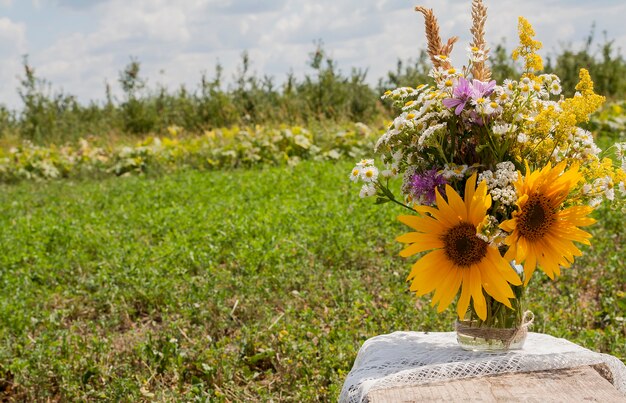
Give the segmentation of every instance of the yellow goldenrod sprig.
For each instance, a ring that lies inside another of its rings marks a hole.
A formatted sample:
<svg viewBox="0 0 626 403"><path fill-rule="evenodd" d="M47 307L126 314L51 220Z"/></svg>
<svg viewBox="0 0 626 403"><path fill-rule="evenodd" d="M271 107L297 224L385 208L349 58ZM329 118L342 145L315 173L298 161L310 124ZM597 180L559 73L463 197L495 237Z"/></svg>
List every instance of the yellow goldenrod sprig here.
<svg viewBox="0 0 626 403"><path fill-rule="evenodd" d="M518 29L520 44L520 46L513 51L512 56L513 60L517 60L521 55L525 60L524 68L526 75L532 76L534 72L539 71L543 69L543 62L541 56L535 53L538 50L542 48L542 43L534 39L535 32L530 23L525 18L520 16L518 20Z"/></svg>
<svg viewBox="0 0 626 403"><path fill-rule="evenodd" d="M605 102L605 97L595 93L593 88L594 84L587 69L581 68L579 74L579 82L575 87L580 95L565 100L562 104L563 114L569 113L575 115L575 124L586 123L589 119L589 115L596 111Z"/></svg>

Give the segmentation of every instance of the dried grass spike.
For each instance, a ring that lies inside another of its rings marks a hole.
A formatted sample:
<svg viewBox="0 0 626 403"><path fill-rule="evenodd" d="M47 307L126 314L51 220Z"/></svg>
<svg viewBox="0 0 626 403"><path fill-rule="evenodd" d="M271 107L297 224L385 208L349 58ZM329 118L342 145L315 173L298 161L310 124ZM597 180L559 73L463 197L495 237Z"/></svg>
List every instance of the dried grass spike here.
<svg viewBox="0 0 626 403"><path fill-rule="evenodd" d="M451 54L454 44L460 39L456 36L451 37L453 38L448 39L447 43L441 50L440 54L448 56Z"/></svg>
<svg viewBox="0 0 626 403"><path fill-rule="evenodd" d="M475 47L483 51L486 59L489 50L486 45L484 28L487 16L487 8L482 2L482 0L473 0L472 5L472 27L470 31L473 37L473 42L471 43L471 47ZM488 81L491 77L491 72L488 65L483 61L473 63L472 72L473 78L483 81Z"/></svg>
<svg viewBox="0 0 626 403"><path fill-rule="evenodd" d="M427 51L431 61L435 67L441 67L443 63L435 57L440 55L443 47L439 33L439 25L432 9L428 9L424 7L418 6L414 8L418 12L422 13L425 19L425 31L428 44Z"/></svg>

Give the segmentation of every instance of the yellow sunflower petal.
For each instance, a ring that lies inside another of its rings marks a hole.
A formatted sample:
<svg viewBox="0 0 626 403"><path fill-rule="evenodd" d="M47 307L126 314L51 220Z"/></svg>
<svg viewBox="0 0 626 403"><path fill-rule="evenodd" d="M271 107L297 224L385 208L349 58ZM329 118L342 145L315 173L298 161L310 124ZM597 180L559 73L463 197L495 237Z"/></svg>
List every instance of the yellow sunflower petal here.
<svg viewBox="0 0 626 403"><path fill-rule="evenodd" d="M576 227L571 227L569 228L556 228L551 231L551 235L555 238L563 240L574 241L587 245L591 244L589 240L592 236L592 235Z"/></svg>
<svg viewBox="0 0 626 403"><path fill-rule="evenodd" d="M417 296L421 296L429 293L435 290L435 289L439 283L441 272L438 267L428 267L416 272L412 278L412 282L410 286L410 291L415 292Z"/></svg>
<svg viewBox="0 0 626 403"><path fill-rule="evenodd" d="M406 243L412 243L428 241L434 238L433 237L432 235L420 232L410 232L408 233L407 233L397 237L396 240L397 242Z"/></svg>
<svg viewBox="0 0 626 403"><path fill-rule="evenodd" d="M452 209L462 221L467 221L467 209L465 204L461 198L456 192L453 188L446 184L446 197L447 195L449 205Z"/></svg>
<svg viewBox="0 0 626 403"><path fill-rule="evenodd" d="M543 254L537 256L537 260L538 266L550 279L554 279L555 275L555 265L558 271L558 260L554 260L554 259L549 257Z"/></svg>
<svg viewBox="0 0 626 403"><path fill-rule="evenodd" d="M411 291L415 292L416 296L422 296L438 290L442 287L442 283L448 276L450 272L450 267L443 268L439 267L435 270L425 270L416 275L411 286Z"/></svg>
<svg viewBox="0 0 626 403"><path fill-rule="evenodd" d="M452 263L448 261L447 267L442 268L442 272L447 273L442 278L439 285L435 291L431 301L431 306L435 306L448 291L454 282L455 276L458 271L454 268Z"/></svg>
<svg viewBox="0 0 626 403"><path fill-rule="evenodd" d="M572 242L588 244L591 235L577 227L591 224L596 221L586 216L593 210L589 206L576 206L564 208L563 204L571 191L582 179L578 164L574 164L567 170L567 161L563 161L552 167L548 164L540 170L530 171L526 163L526 176L520 176L515 183L518 200L516 204L517 208L512 218L501 223L499 227L510 234L505 239L505 244L510 246L504 258L514 258L517 263L524 263L526 285L537 266L551 278L560 273L560 267L569 267L575 256L580 256L580 251Z"/></svg>
<svg viewBox="0 0 626 403"><path fill-rule="evenodd" d="M470 274L469 270L462 270L461 290L461 294L458 301L457 306L457 313L459 318L463 319L468 309L471 295L470 283Z"/></svg>
<svg viewBox="0 0 626 403"><path fill-rule="evenodd" d="M534 252L534 247L531 243L529 246L529 252L527 258L519 261L515 260L519 264L523 264L524 270L524 286L527 286L536 268L536 255Z"/></svg>
<svg viewBox="0 0 626 403"><path fill-rule="evenodd" d="M514 218L502 222L499 226L501 229L507 232L512 232L515 228L516 223L516 219Z"/></svg>
<svg viewBox="0 0 626 403"><path fill-rule="evenodd" d="M517 263L516 256L517 251L515 247L516 246L510 246L506 253L505 254L504 258L509 261L513 261L514 259Z"/></svg>
<svg viewBox="0 0 626 403"><path fill-rule="evenodd" d="M498 276L499 275L488 268L484 268L481 271L481 278L483 282L483 287L486 293L498 301L510 308L512 308L510 301L510 299L516 297L508 284L508 283Z"/></svg>
<svg viewBox="0 0 626 403"><path fill-rule="evenodd" d="M446 201L436 188L435 192L436 194L436 199L437 207L441 213L445 216L447 220L456 224L461 221L460 212L455 211Z"/></svg>
<svg viewBox="0 0 626 403"><path fill-rule="evenodd" d="M593 211L593 208L589 206L574 206L566 209L562 210L559 214L560 219L565 221L574 226L587 226L595 223L597 221L590 217L585 217Z"/></svg>
<svg viewBox="0 0 626 403"><path fill-rule="evenodd" d="M493 248L489 248L488 252L487 257L489 261L498 272L499 276L501 276L505 281L514 285L522 285L521 280L519 276L515 270L511 266L508 260L502 257L497 249Z"/></svg>
<svg viewBox="0 0 626 403"><path fill-rule="evenodd" d="M451 304L455 297L458 293L459 288L461 284L463 274L463 270L454 270L454 275L453 280L448 286L445 293L442 296L438 306L438 312L442 312Z"/></svg>
<svg viewBox="0 0 626 403"><path fill-rule="evenodd" d="M431 233L434 235L438 235L444 231L446 227L440 222L435 219L429 217L410 215L404 215L396 217L399 221L420 232Z"/></svg>
<svg viewBox="0 0 626 403"><path fill-rule="evenodd" d="M406 248L400 251L399 254L402 257L408 257L418 253L421 252L433 249L434 248L426 243L414 243L412 244Z"/></svg>
<svg viewBox="0 0 626 403"><path fill-rule="evenodd" d="M465 191L464 195L466 201L470 200L471 201L474 197L475 189L476 187L477 175L475 172L466 182Z"/></svg>
<svg viewBox="0 0 626 403"><path fill-rule="evenodd" d="M447 260L444 253L439 249L429 253L416 262L413 266L411 272L407 278L407 281L413 280L410 290L416 292L418 296L424 295L431 292L441 284L447 274L443 269L448 269Z"/></svg>
<svg viewBox="0 0 626 403"><path fill-rule="evenodd" d="M419 205L414 207L415 210L421 213L426 213L431 215L434 219L447 225L453 225L457 222L455 220L451 220L437 209L433 207L429 206L419 206Z"/></svg>
<svg viewBox="0 0 626 403"><path fill-rule="evenodd" d="M470 268L470 288L474 309L481 320L485 320L487 314L486 305L486 301L483 294L482 289L483 289L481 281L482 281L478 267L477 268L475 265Z"/></svg>
<svg viewBox="0 0 626 403"><path fill-rule="evenodd" d="M517 262L521 262L525 260L528 253L529 247L528 243L526 239L521 238L517 241L516 248L515 258L510 260L514 260Z"/></svg>
<svg viewBox="0 0 626 403"><path fill-rule="evenodd" d="M478 186L476 190L475 194L471 201L469 201L468 210L468 219L472 224L477 225L483 220L486 214L487 209L491 206L491 196L487 195L487 189L486 182L482 181Z"/></svg>

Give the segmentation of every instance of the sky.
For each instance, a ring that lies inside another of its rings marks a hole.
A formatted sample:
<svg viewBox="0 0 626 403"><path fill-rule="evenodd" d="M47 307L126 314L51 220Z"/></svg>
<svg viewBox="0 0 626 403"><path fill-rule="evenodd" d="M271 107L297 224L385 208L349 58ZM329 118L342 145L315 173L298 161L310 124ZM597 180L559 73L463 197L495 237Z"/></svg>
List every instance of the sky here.
<svg viewBox="0 0 626 403"><path fill-rule="evenodd" d="M17 91L22 73L22 57L26 55L37 76L50 82L53 90L75 95L82 102L105 100L105 82L110 83L116 96L122 96L118 81L119 72L134 58L141 63L141 71L150 86L162 85L173 90L183 85L192 90L197 88L203 71L212 78L217 62L223 66L225 80L231 82L244 50L248 51L252 63L251 70L257 74L274 76L277 83L282 82L290 71L300 77L312 71L306 63L318 40L323 41L324 48L344 73L354 67L368 70L368 81L374 83L395 67L398 58L415 58L426 45L422 16L412 10L416 4L432 8L440 21L442 39L455 35L461 37L453 53L453 60L460 64L464 62L469 39L471 0L317 0L313 1L273 0L0 0L0 103L14 109L22 107ZM604 30L617 47L626 50L626 0L483 0L488 9L486 33L488 43L494 46L505 38L509 51L517 44L517 17L522 14L533 24L539 40L544 43L543 55L557 52L564 46L581 46L595 21L597 38L601 40Z"/></svg>

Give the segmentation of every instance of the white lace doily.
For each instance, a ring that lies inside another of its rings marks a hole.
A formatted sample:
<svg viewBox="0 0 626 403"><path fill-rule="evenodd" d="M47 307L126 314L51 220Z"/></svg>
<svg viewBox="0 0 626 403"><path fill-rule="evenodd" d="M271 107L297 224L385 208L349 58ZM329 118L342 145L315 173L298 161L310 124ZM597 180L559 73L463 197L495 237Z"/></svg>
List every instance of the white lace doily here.
<svg viewBox="0 0 626 403"><path fill-rule="evenodd" d="M416 385L436 381L519 372L525 372L571 368L586 365L604 364L610 370L614 387L626 395L626 366L618 359L610 355L596 353L563 339L537 333L529 333L523 349L499 353L474 352L462 350L457 344L455 332L436 333L412 332L395 332L390 334L377 336L367 340L359 350L352 369L348 375L342 389L339 401L347 403L367 402L366 396L370 391L405 385Z"/></svg>

